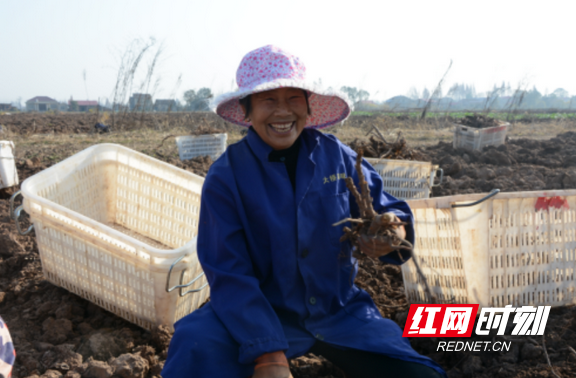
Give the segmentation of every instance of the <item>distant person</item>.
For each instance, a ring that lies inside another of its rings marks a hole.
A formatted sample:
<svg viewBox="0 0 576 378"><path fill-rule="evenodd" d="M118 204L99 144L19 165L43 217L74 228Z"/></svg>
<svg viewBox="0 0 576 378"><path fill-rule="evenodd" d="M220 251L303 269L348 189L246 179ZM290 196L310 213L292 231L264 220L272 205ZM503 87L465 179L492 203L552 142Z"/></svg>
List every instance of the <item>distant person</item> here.
<svg viewBox="0 0 576 378"><path fill-rule="evenodd" d="M383 318L368 293L353 284L357 268L350 241L340 242L345 224L333 228L334 223L349 217L359 218L359 209L343 178L351 177L358 186L358 175L355 168L356 153L333 136L316 130L341 122L350 114L351 108L346 98L338 92L320 90L305 80L305 68L298 58L274 46L265 46L246 54L236 73L239 90L218 97L216 111L224 120L249 128L247 136L227 149L210 168L202 189L197 252L211 289L211 300L206 305L177 322L162 374L164 378L188 377L291 378L288 360L309 352L324 356L351 378L386 377L443 377L445 372L434 361L415 352L397 324L389 319ZM413 216L408 205L383 191L383 180L364 159L362 169L370 189L375 211L392 213L393 219L408 223L399 233L410 242L414 242ZM378 239L368 237L360 246L363 252L384 262L400 264L410 258L410 254Z"/></svg>
<svg viewBox="0 0 576 378"><path fill-rule="evenodd" d="M101 133L109 133L110 131L110 127L107 125L102 124L104 123L96 123L95 126L96 132Z"/></svg>
<svg viewBox="0 0 576 378"><path fill-rule="evenodd" d="M15 360L16 355L12 340L7 327L2 318L0 316L0 378L7 378L11 377L12 370Z"/></svg>

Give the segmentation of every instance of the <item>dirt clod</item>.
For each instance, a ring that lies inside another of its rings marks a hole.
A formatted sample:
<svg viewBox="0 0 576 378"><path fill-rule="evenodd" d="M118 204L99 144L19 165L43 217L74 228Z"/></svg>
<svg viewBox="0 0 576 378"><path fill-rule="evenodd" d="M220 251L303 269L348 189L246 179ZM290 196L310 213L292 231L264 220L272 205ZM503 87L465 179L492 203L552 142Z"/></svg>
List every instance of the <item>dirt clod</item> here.
<svg viewBox="0 0 576 378"><path fill-rule="evenodd" d="M87 363L83 370L82 376L89 378L108 378L112 376L114 372L113 368L106 363L107 362L92 360L91 358Z"/></svg>
<svg viewBox="0 0 576 378"><path fill-rule="evenodd" d="M166 359L169 345L170 341L172 337L172 334L166 326L160 325L152 331L152 341L155 345L162 359Z"/></svg>
<svg viewBox="0 0 576 378"><path fill-rule="evenodd" d="M115 339L111 334L95 333L82 345L80 346L79 351L85 358L92 356L94 359L107 361L111 357L117 356L123 352L122 348L117 343Z"/></svg>
<svg viewBox="0 0 576 378"><path fill-rule="evenodd" d="M62 378L63 376L59 371L50 369L46 371L40 378Z"/></svg>
<svg viewBox="0 0 576 378"><path fill-rule="evenodd" d="M42 336L42 340L47 342L51 342L55 344L59 344L67 340L72 333L73 325L71 321L67 319L55 319L49 316L42 324L42 326L44 333Z"/></svg>
<svg viewBox="0 0 576 378"><path fill-rule="evenodd" d="M138 354L123 354L118 357L114 359L110 363L110 365L114 370L115 375L117 375L123 378L144 378L148 372L149 368L149 362Z"/></svg>
<svg viewBox="0 0 576 378"><path fill-rule="evenodd" d="M541 346L537 346L529 342L525 342L521 350L521 359L524 360L530 360L535 359L543 355L543 349Z"/></svg>

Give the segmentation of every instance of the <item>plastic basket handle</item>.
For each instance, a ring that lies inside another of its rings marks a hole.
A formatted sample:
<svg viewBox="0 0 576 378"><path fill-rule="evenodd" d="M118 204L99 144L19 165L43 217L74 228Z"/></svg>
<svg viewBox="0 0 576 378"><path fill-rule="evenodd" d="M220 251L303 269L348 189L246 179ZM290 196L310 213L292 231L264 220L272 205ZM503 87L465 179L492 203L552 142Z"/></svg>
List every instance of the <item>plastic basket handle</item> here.
<svg viewBox="0 0 576 378"><path fill-rule="evenodd" d="M493 189L488 195L484 197L477 201L471 203L463 204L452 204L451 206L452 208L461 207L467 207L474 206L496 195L500 192L500 189Z"/></svg>
<svg viewBox="0 0 576 378"><path fill-rule="evenodd" d="M15 220L16 220L16 218L14 212L14 202L16 197L20 194L21 194L21 190L18 190L12 195L9 201L9 213L10 219Z"/></svg>
<svg viewBox="0 0 576 378"><path fill-rule="evenodd" d="M169 285L172 270L176 264L180 262L185 256L185 254L176 260L170 267L167 277L166 286L166 292L170 292L178 288L179 288L179 296L182 297L189 293L198 292L205 288L209 284L207 283L201 287L197 289L189 290L184 293L182 289L190 286L204 275L204 271L200 274L187 283L183 285L183 279L186 269L182 271L180 279L180 284L170 288Z"/></svg>
<svg viewBox="0 0 576 378"><path fill-rule="evenodd" d="M443 177L444 173L442 168L438 168L435 172L435 175L433 176L436 176L438 171L440 172L440 177L439 182L438 184L434 184L432 178L432 183L431 187L441 186L439 185L441 185L443 181Z"/></svg>
<svg viewBox="0 0 576 378"><path fill-rule="evenodd" d="M16 197L20 194L21 194L21 190L16 191L11 197L9 201L9 215L10 219L14 220L16 224L17 229L20 235L26 235L32 231L34 226L30 225L28 229L26 231L22 231L21 226L20 228L19 218L21 213L23 209L23 205L20 205L18 208L14 209L14 202Z"/></svg>
<svg viewBox="0 0 576 378"><path fill-rule="evenodd" d="M20 226L19 219L21 212L23 209L23 205L21 205L15 210L14 214L15 218L14 220L16 224L17 229L20 235L26 235L32 231L34 227L34 225L30 225L26 231L22 231L21 227Z"/></svg>

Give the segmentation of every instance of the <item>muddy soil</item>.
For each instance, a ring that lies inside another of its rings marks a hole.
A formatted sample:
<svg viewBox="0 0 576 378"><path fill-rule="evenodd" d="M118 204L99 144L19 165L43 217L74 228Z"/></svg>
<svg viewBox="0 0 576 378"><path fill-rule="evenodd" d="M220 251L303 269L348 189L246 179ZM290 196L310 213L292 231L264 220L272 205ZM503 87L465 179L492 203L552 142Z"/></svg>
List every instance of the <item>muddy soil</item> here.
<svg viewBox="0 0 576 378"><path fill-rule="evenodd" d="M200 156L187 160L182 161L177 158L170 158L166 159L166 161L180 168L191 172L203 177L205 177L210 167L213 162L210 156Z"/></svg>
<svg viewBox="0 0 576 378"><path fill-rule="evenodd" d="M13 190L0 190L0 313L10 327L17 353L14 377L158 377L166 357L167 349L171 335L163 328L148 332L63 289L48 283L43 277L34 232L25 236L19 236L8 214L8 199ZM458 151L444 143L418 151L445 169L447 181L432 193L436 196L466 193L484 192L496 187L506 191L576 188L576 133L564 133L546 142L521 139L509 141L506 145L480 152ZM447 370L450 377L528 377L553 376L547 364L541 337L513 339L511 351L506 353L480 352L436 352L439 339L415 338L409 339L417 351L434 359ZM396 321L402 328L406 320L408 305L404 292L400 268L366 259L361 262L356 284L370 293L382 315ZM561 377L572 377L576 372L576 355L568 347L576 349L576 307L553 308L546 331L546 349L556 374ZM294 378L323 377L344 377L337 367L320 356L307 355L291 361ZM17 163L18 173L21 181L55 163L46 156L40 156ZM198 162L200 168L192 167L193 161L175 164L204 174L211 163L206 160ZM486 339L476 336L466 341Z"/></svg>
<svg viewBox="0 0 576 378"><path fill-rule="evenodd" d="M460 194L489 192L493 189L499 189L504 192L557 189L576 189L576 132L566 132L548 140L516 139L497 147L487 147L480 151L472 151L452 148L452 143L441 142L436 145L421 150L422 154L427 155L427 160L439 165L444 171L444 181L442 185L433 188L432 196L443 196Z"/></svg>
<svg viewBox="0 0 576 378"><path fill-rule="evenodd" d="M8 115L0 114L0 124L5 132L9 132L23 135L57 133L77 134L84 133L96 133L95 125L100 122L109 127L112 133L135 130L146 128L157 130L163 130L175 127L183 127L191 130L191 135L203 134L195 131L195 130L208 124L220 132L229 130L237 127L222 120L215 113L209 112L156 113L118 113L113 116L109 113L97 113L61 113L57 114L39 113L16 113Z"/></svg>
<svg viewBox="0 0 576 378"><path fill-rule="evenodd" d="M472 115L467 115L463 118L459 119L457 123L463 125L475 128L483 128L499 126L505 122L480 114L474 114Z"/></svg>

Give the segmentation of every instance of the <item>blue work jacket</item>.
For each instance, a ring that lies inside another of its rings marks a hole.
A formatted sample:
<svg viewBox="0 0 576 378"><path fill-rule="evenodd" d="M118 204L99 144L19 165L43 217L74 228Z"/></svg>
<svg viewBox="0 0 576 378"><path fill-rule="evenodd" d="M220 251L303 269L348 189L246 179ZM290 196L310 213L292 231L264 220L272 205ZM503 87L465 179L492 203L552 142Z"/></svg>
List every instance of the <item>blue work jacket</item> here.
<svg viewBox="0 0 576 378"><path fill-rule="evenodd" d="M421 363L442 371L433 361L415 352L396 323L382 317L370 296L352 283L357 271L356 261L351 255L352 248L349 241L339 242L345 224L333 227L333 223L349 217L359 217L359 210L354 198L345 185L344 177L351 177L358 185L358 177L354 166L356 153L333 136L311 129L305 129L300 136L302 140L297 162L295 191L292 186L284 163L267 161L272 148L251 128L246 137L237 143L229 146L224 154L211 166L203 186L197 245L198 256L211 288L211 306L218 317L240 346L239 362L249 364L264 353L284 350L289 358L303 354L319 339L336 346L380 353L399 359ZM414 243L413 217L408 205L383 191L383 182L377 172L364 159L362 168L371 191L374 209L378 212L394 212L400 219L409 223L406 227L408 241ZM380 259L385 262L400 264L410 256L394 252Z"/></svg>

